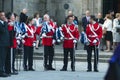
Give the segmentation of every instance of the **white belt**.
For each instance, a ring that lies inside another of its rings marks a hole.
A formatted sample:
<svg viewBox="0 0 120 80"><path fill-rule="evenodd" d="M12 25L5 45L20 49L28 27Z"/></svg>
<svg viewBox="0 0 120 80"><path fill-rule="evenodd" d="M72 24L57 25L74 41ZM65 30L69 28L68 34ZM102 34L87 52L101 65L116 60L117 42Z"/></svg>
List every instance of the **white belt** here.
<svg viewBox="0 0 120 80"><path fill-rule="evenodd" d="M63 38L66 40L73 40L73 38Z"/></svg>
<svg viewBox="0 0 120 80"><path fill-rule="evenodd" d="M29 38L34 38L34 36L26 36Z"/></svg>
<svg viewBox="0 0 120 80"><path fill-rule="evenodd" d="M90 37L98 37L95 35L87 35Z"/></svg>
<svg viewBox="0 0 120 80"><path fill-rule="evenodd" d="M45 38L53 38L53 36L45 36L47 37L42 37Z"/></svg>

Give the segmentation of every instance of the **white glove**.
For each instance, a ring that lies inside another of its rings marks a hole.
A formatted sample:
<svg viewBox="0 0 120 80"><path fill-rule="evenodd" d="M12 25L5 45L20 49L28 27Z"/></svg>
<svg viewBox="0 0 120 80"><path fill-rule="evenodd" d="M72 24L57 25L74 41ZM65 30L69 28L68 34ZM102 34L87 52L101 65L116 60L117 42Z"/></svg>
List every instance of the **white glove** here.
<svg viewBox="0 0 120 80"><path fill-rule="evenodd" d="M25 42L25 40L22 40L23 45Z"/></svg>
<svg viewBox="0 0 120 80"><path fill-rule="evenodd" d="M35 41L33 44L33 47L37 46L36 45Z"/></svg>
<svg viewBox="0 0 120 80"><path fill-rule="evenodd" d="M59 38L62 40L63 40L63 37Z"/></svg>
<svg viewBox="0 0 120 80"><path fill-rule="evenodd" d="M97 42L96 38L93 42L93 44L96 44Z"/></svg>
<svg viewBox="0 0 120 80"><path fill-rule="evenodd" d="M56 41L60 43L62 41L59 39Z"/></svg>
<svg viewBox="0 0 120 80"><path fill-rule="evenodd" d="M17 39L17 44L20 45L20 41L18 40Z"/></svg>
<svg viewBox="0 0 120 80"><path fill-rule="evenodd" d="M12 22L10 22L9 25L12 26L15 24Z"/></svg>
<svg viewBox="0 0 120 80"><path fill-rule="evenodd" d="M55 44L56 41L54 40L53 39L52 44Z"/></svg>
<svg viewBox="0 0 120 80"><path fill-rule="evenodd" d="M59 29L60 30L62 31L62 28L60 26Z"/></svg>
<svg viewBox="0 0 120 80"><path fill-rule="evenodd" d="M20 37L24 38L29 35L26 33Z"/></svg>
<svg viewBox="0 0 120 80"><path fill-rule="evenodd" d="M77 43L77 40L73 40L73 43Z"/></svg>
<svg viewBox="0 0 120 80"><path fill-rule="evenodd" d="M21 38L25 38L25 35L22 35Z"/></svg>
<svg viewBox="0 0 120 80"><path fill-rule="evenodd" d="M18 36L18 37L15 38L21 40L21 39L22 38Z"/></svg>
<svg viewBox="0 0 120 80"><path fill-rule="evenodd" d="M43 32L42 37L46 37L46 34L44 33Z"/></svg>
<svg viewBox="0 0 120 80"><path fill-rule="evenodd" d="M28 36L27 32L26 34L25 32L25 36Z"/></svg>

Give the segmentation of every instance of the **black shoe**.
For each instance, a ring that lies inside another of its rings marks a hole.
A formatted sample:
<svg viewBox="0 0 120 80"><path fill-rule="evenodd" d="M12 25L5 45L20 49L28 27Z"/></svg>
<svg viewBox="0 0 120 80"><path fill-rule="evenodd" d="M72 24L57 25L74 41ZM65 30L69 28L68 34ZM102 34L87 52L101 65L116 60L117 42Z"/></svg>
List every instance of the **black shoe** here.
<svg viewBox="0 0 120 80"><path fill-rule="evenodd" d="M13 71L17 71L18 73L18 70L17 69L13 69Z"/></svg>
<svg viewBox="0 0 120 80"><path fill-rule="evenodd" d="M8 76L9 78L11 75L11 73L7 74Z"/></svg>
<svg viewBox="0 0 120 80"><path fill-rule="evenodd" d="M34 49L38 50L40 48L37 47Z"/></svg>
<svg viewBox="0 0 120 80"><path fill-rule="evenodd" d="M50 70L48 68L44 68L45 72L46 71Z"/></svg>
<svg viewBox="0 0 120 80"><path fill-rule="evenodd" d="M98 70L94 70L94 72L100 72Z"/></svg>
<svg viewBox="0 0 120 80"><path fill-rule="evenodd" d="M93 70L87 70L87 72L91 72Z"/></svg>
<svg viewBox="0 0 120 80"><path fill-rule="evenodd" d="M52 70L55 71L57 69L53 68L49 68L48 70Z"/></svg>
<svg viewBox="0 0 120 80"><path fill-rule="evenodd" d="M68 70L63 68L59 71L66 71Z"/></svg>
<svg viewBox="0 0 120 80"><path fill-rule="evenodd" d="M44 68L45 71L48 71L49 70L49 66L47 65L45 65Z"/></svg>
<svg viewBox="0 0 120 80"><path fill-rule="evenodd" d="M26 68L24 68L24 71L28 71L28 69Z"/></svg>
<svg viewBox="0 0 120 80"><path fill-rule="evenodd" d="M75 72L75 69L72 69L73 72Z"/></svg>
<svg viewBox="0 0 120 80"><path fill-rule="evenodd" d="M35 71L35 69L31 68L29 68L29 71Z"/></svg>
<svg viewBox="0 0 120 80"><path fill-rule="evenodd" d="M104 51L104 49L101 49L101 51Z"/></svg>
<svg viewBox="0 0 120 80"><path fill-rule="evenodd" d="M14 75L18 75L18 71L14 71L10 74Z"/></svg>
<svg viewBox="0 0 120 80"><path fill-rule="evenodd" d="M1 73L0 76L1 77L9 77L9 75L5 73Z"/></svg>
<svg viewBox="0 0 120 80"><path fill-rule="evenodd" d="M110 50L113 50L113 48L110 48Z"/></svg>

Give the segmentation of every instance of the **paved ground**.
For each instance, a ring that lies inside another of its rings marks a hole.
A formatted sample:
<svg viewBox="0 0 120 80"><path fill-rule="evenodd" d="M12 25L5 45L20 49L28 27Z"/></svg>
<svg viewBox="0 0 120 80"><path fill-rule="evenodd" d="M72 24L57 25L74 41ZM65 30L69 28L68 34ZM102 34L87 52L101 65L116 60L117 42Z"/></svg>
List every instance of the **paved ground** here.
<svg viewBox="0 0 120 80"><path fill-rule="evenodd" d="M86 68L87 64L84 62L77 62L76 65L76 70L75 72L71 72L70 66L70 62L69 65L68 70L67 72L63 72L59 71L62 67L63 65L62 61L57 61L56 64L56 69L58 70L54 71L43 71L43 65L42 67L43 62L41 61L35 61L34 64L34 68L37 70L34 72L29 72L21 71L20 70L19 75L13 76L6 78L0 78L0 80L103 80L105 74L108 67L108 64L106 63L100 63L99 66L99 71L101 71L97 73L95 72L86 72ZM55 68L55 64L53 62L53 64ZM35 64L36 62L36 66Z"/></svg>
<svg viewBox="0 0 120 80"><path fill-rule="evenodd" d="M54 71L44 71L43 68L43 61L39 60L40 61L36 60L34 62L34 68L37 70L34 72L28 72L22 71L22 68L21 71L20 70L19 75L15 76L16 75L6 78L0 78L0 80L103 80L104 77L108 67L108 63L99 63L99 71L101 71L97 73L95 72L86 72L87 68L85 67L87 67L87 63L85 62L76 62L76 70L75 72L71 72L70 65L70 64L69 62L68 71L66 72L61 72L60 69L62 68L63 64L63 62L61 61L56 61L56 69L58 70ZM79 44L78 47L79 50L76 51L77 54L86 54L86 51L83 50L83 45ZM55 46L55 53L63 53L62 45L58 46L59 45ZM35 50L35 52L40 53L44 52L43 51L43 47L40 47L39 50ZM108 53L104 52L100 52L100 54L108 54L106 55L110 54L111 56L112 52ZM53 64L53 67L55 67L55 61Z"/></svg>

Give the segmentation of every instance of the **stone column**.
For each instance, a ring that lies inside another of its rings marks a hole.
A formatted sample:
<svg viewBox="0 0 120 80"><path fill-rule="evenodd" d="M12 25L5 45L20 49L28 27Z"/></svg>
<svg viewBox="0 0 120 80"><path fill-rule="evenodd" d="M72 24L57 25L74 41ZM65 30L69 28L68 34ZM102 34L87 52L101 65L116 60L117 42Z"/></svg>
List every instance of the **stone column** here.
<svg viewBox="0 0 120 80"><path fill-rule="evenodd" d="M101 12L102 14L103 4L103 0L97 0L98 2L98 12Z"/></svg>

